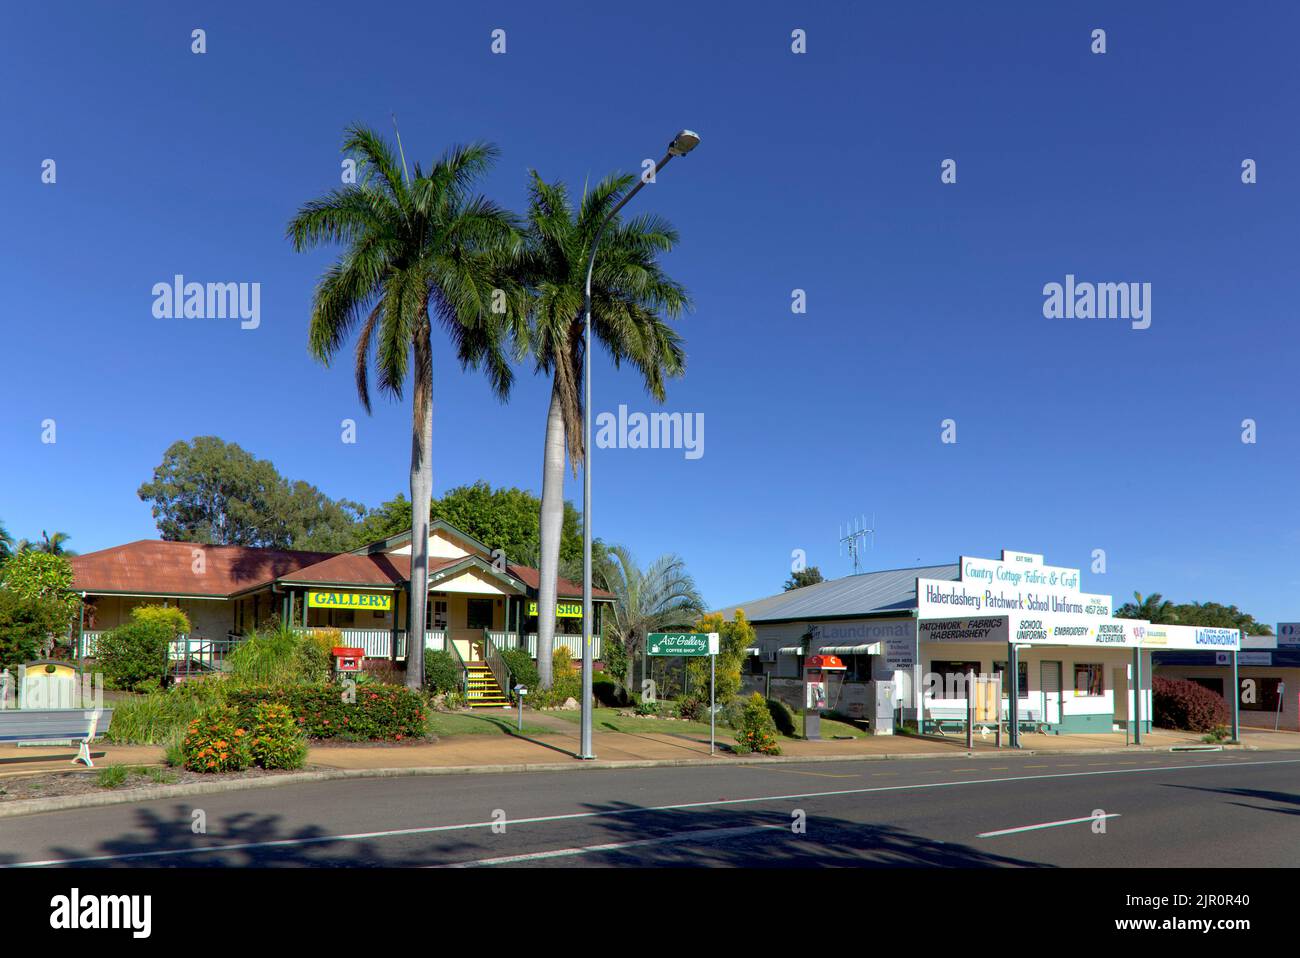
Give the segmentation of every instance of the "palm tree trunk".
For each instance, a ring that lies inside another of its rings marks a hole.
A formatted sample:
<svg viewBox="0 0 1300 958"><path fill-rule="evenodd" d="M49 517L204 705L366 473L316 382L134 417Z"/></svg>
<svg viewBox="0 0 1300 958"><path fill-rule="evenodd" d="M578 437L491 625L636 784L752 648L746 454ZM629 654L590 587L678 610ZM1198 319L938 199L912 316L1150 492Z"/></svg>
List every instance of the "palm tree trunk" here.
<svg viewBox="0 0 1300 958"><path fill-rule="evenodd" d="M552 656L556 616L558 565L564 508L563 489L566 442L564 422L558 385L554 384L548 413L544 449L544 462L540 516L540 575L538 601L538 623L537 664L540 688L546 690L552 686Z"/></svg>
<svg viewBox="0 0 1300 958"><path fill-rule="evenodd" d="M411 618L406 650L406 687L419 690L424 684L424 655L428 590L428 547L432 482L431 446L432 442L432 375L428 325L414 337L414 384L410 481L412 516L410 614Z"/></svg>

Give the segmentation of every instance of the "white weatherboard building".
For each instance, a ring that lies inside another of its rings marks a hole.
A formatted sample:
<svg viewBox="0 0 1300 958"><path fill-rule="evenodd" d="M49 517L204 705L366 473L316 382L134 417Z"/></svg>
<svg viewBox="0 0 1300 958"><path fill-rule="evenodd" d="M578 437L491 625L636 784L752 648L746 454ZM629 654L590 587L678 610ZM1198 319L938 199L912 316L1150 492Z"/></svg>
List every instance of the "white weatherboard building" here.
<svg viewBox="0 0 1300 958"><path fill-rule="evenodd" d="M965 716L965 675L1003 675L1003 712L1010 728L1056 733L1145 731L1150 729L1152 651L1198 650L1220 652L1224 670L1233 675L1241 638L1237 630L1152 625L1142 620L1112 618L1112 597L1080 592L1081 570L1047 565L1041 555L1007 550L997 560L961 556L956 564L867 573L812 585L722 610L730 619L739 608L754 625L758 639L751 653L746 686L801 707L801 675L806 656L833 653L846 661L847 673L831 682L829 709L872 722L881 682L893 684L897 716L931 729L935 723ZM1010 674L1016 674L1016 695L1010 696Z"/></svg>

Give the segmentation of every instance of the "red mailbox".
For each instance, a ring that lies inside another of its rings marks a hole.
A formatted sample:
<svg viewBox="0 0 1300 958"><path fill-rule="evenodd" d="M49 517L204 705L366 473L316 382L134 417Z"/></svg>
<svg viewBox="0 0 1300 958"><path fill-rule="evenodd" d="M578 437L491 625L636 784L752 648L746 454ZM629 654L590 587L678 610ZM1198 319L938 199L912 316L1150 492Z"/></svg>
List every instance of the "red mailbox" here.
<svg viewBox="0 0 1300 958"><path fill-rule="evenodd" d="M335 661L335 671L339 673L357 673L361 671L365 653L364 648L354 647L333 647L331 651Z"/></svg>

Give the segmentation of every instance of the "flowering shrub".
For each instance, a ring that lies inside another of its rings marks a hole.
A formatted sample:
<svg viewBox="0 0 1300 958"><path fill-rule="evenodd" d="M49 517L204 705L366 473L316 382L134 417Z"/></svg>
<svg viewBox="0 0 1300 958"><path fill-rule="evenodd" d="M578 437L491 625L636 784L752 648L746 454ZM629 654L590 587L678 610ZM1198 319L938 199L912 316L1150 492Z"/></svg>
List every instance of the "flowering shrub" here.
<svg viewBox="0 0 1300 958"><path fill-rule="evenodd" d="M240 725L236 711L226 706L216 706L207 710L189 724L182 746L184 767L197 773L237 771L247 768L251 761L248 730Z"/></svg>
<svg viewBox="0 0 1300 958"><path fill-rule="evenodd" d="M281 704L261 703L255 707L249 746L252 760L265 769L293 769L303 766L307 753L307 741L287 706Z"/></svg>
<svg viewBox="0 0 1300 958"><path fill-rule="evenodd" d="M781 750L777 740L776 727L766 701L760 693L756 692L745 701L738 723L736 734L736 752L743 754L754 752L769 755L779 755Z"/></svg>
<svg viewBox="0 0 1300 958"><path fill-rule="evenodd" d="M345 702L345 685L333 682L310 685L267 687L248 687L230 690L226 698L238 711L242 721L251 726L256 718L256 707L262 703L284 705L303 734L309 738L327 739L336 738L350 741L393 740L424 737L428 708L418 693L404 687L372 683L355 686L353 702Z"/></svg>
<svg viewBox="0 0 1300 958"><path fill-rule="evenodd" d="M1154 677L1153 682L1153 719L1156 727L1184 730L1208 732L1229 722L1228 706L1221 696L1203 686L1189 680Z"/></svg>

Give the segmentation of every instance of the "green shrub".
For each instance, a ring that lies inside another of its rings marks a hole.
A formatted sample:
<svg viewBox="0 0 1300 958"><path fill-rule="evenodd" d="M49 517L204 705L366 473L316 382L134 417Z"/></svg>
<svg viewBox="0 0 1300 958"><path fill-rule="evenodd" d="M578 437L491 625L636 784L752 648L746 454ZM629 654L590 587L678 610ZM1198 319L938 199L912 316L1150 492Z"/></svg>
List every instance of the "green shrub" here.
<svg viewBox="0 0 1300 958"><path fill-rule="evenodd" d="M570 651L565 646L558 646L553 650L552 661L552 687L548 690L539 690L530 696L533 700L532 704L538 708L562 705L569 698L581 701L581 675L574 666Z"/></svg>
<svg viewBox="0 0 1300 958"><path fill-rule="evenodd" d="M169 644L173 637L169 627L163 623L146 618L133 620L100 636L96 651L97 668L103 673L105 683L111 688L129 691L146 691L160 687L167 670Z"/></svg>
<svg viewBox="0 0 1300 958"><path fill-rule="evenodd" d="M239 643L227 659L232 681L244 685L272 685L320 682L327 678L331 665L331 653L319 640L312 638L311 633L300 632L289 627L280 626L253 634Z"/></svg>
<svg viewBox="0 0 1300 958"><path fill-rule="evenodd" d="M226 699L238 712L241 721L247 727L254 723L256 706L262 702L286 705L299 728L308 738L323 739L336 738L349 741L398 740L424 737L427 711L424 699L419 693L404 687L378 684L358 685L354 690L355 702L344 702L345 688L341 683L310 684L230 688Z"/></svg>
<svg viewBox="0 0 1300 958"><path fill-rule="evenodd" d="M625 691L613 676L598 671L593 677L593 694L599 704L608 707L622 707L628 705L628 699Z"/></svg>
<svg viewBox="0 0 1300 958"><path fill-rule="evenodd" d="M657 716L660 712L660 703L656 700L652 701L646 700L642 700L634 706L635 714L639 716Z"/></svg>
<svg viewBox="0 0 1300 958"><path fill-rule="evenodd" d="M192 771L208 773L244 770L250 763L249 735L236 710L228 706L211 706L190 723L182 744L184 767Z"/></svg>
<svg viewBox="0 0 1300 958"><path fill-rule="evenodd" d="M706 715L707 704L705 699L697 695L692 694L680 700L677 706L678 717L690 721L701 721Z"/></svg>
<svg viewBox="0 0 1300 958"><path fill-rule="evenodd" d="M109 741L118 744L164 744L183 733L191 721L199 716L206 708L223 700L225 685L220 679L206 679L180 683L166 691L155 691L142 697L113 703L113 719L104 737Z"/></svg>
<svg viewBox="0 0 1300 958"><path fill-rule="evenodd" d="M524 648L508 648L501 650L502 657L510 673L514 684L521 684L528 689L530 699L538 690L539 675L535 661Z"/></svg>
<svg viewBox="0 0 1300 958"><path fill-rule="evenodd" d="M796 719L793 711L787 703L777 699L767 699L766 703L775 727L779 734L787 736L794 736L796 727Z"/></svg>
<svg viewBox="0 0 1300 958"><path fill-rule="evenodd" d="M191 631L191 624L185 613L178 608L170 606L152 605L145 605L134 608L131 612L132 621L154 624L167 631L172 639Z"/></svg>
<svg viewBox="0 0 1300 958"><path fill-rule="evenodd" d="M40 597L27 598L9 589L0 588L0 666L15 670L18 665L38 657L49 636L58 634L63 625L64 607L59 601Z"/></svg>
<svg viewBox="0 0 1300 958"><path fill-rule="evenodd" d="M766 701L760 693L755 692L745 701L738 719L736 735L736 752L743 754L754 752L767 755L779 755L781 750L777 740L777 730Z"/></svg>
<svg viewBox="0 0 1300 958"><path fill-rule="evenodd" d="M452 653L446 650L426 649L424 663L426 689L435 694L445 694L461 688L461 671Z"/></svg>
<svg viewBox="0 0 1300 958"><path fill-rule="evenodd" d="M249 746L252 760L265 769L292 769L300 767L304 764L308 748L306 740L287 705L262 702L255 706Z"/></svg>

